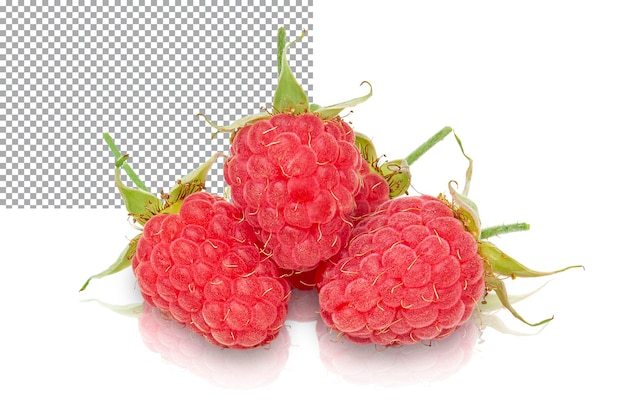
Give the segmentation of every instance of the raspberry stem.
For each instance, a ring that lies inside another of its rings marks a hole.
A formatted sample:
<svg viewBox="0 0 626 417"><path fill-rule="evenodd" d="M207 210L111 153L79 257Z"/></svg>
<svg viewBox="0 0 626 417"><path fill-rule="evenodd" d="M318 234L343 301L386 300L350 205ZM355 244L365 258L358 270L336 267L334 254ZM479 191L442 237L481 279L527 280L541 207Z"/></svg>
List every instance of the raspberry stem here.
<svg viewBox="0 0 626 417"><path fill-rule="evenodd" d="M286 41L285 28L281 27L278 32L278 57L279 61L278 66L278 82L274 97L273 106L275 111L282 113L300 114L308 111L309 105L308 98L306 93L296 79L291 69L288 64L287 53L289 47L303 39L306 33L304 30L299 37L289 43L285 43Z"/></svg>
<svg viewBox="0 0 626 417"><path fill-rule="evenodd" d="M410 166L418 159L422 156L435 145L444 139L448 134L452 132L452 128L447 126L446 126L426 141L406 157L405 160Z"/></svg>
<svg viewBox="0 0 626 417"><path fill-rule="evenodd" d="M530 226L528 223L513 223L509 224L489 227L481 230L480 239L487 239L491 237L503 234L521 231L529 230Z"/></svg>
<svg viewBox="0 0 626 417"><path fill-rule="evenodd" d="M145 184L141 180L138 176L127 163L123 163L122 167L126 172L128 176L136 186L144 191L149 191ZM123 156L120 151L115 144L112 138L109 133L104 133L104 139L109 148L115 157L116 161L121 159Z"/></svg>

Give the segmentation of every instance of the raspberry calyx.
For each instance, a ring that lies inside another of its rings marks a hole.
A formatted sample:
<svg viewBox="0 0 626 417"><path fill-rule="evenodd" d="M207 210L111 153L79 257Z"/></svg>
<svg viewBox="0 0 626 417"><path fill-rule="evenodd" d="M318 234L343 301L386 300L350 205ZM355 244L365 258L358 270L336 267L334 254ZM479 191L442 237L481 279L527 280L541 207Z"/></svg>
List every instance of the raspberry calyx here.
<svg viewBox="0 0 626 417"><path fill-rule="evenodd" d="M268 119L273 115L284 113L294 115L298 115L306 113L312 113L322 119L336 119L344 109L355 106L368 100L374 94L370 82L364 81L360 85L366 84L369 88L369 92L362 96L332 105L324 106L309 102L307 94L296 79L288 63L287 52L291 46L305 37L307 31L302 31L300 36L286 44L286 33L284 27L280 27L277 36L277 61L278 83L275 91L271 111L264 108L262 112L242 117L226 127L212 122L203 112L196 115L203 118L216 131L213 136L220 132L233 133L245 126L261 120Z"/></svg>
<svg viewBox="0 0 626 417"><path fill-rule="evenodd" d="M128 163L129 155L122 155L109 134L105 132L104 139L116 159L114 164L115 172L115 183L127 209L129 218L141 229L149 219L159 214L172 213L177 213L184 199L191 194L204 190L207 175L212 165L223 154L217 153L181 179L166 193L162 190L159 196L150 193L139 177L132 169ZM130 266L142 233L141 232L134 236L111 265L102 271L88 278L78 292L84 291L92 280L102 278L121 271ZM121 169L124 169L130 179L136 187L128 187L121 178Z"/></svg>

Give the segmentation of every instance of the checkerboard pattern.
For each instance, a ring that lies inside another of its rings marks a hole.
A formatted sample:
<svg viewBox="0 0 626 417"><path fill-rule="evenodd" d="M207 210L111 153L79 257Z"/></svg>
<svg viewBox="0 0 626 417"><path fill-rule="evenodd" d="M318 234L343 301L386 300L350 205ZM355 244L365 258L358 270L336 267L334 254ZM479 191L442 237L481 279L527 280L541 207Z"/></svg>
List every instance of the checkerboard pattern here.
<svg viewBox="0 0 626 417"><path fill-rule="evenodd" d="M103 132L110 133L121 152L130 154L129 163L153 193L170 188L176 181L218 151L228 151L228 137L222 134L211 140L212 128L196 113L203 113L215 123L226 124L271 104L276 81L275 37L279 27L284 25L291 40L307 29L307 37L289 49L289 63L305 91L312 91L312 0L289 1L267 0L211 0L208 5L157 4L147 0L129 7L118 1L68 6L58 1L26 6L16 1L0 6L0 208L122 207L123 203L114 185L113 157L103 139ZM223 160L214 165L207 179L207 191L222 193L225 188L221 174Z"/></svg>

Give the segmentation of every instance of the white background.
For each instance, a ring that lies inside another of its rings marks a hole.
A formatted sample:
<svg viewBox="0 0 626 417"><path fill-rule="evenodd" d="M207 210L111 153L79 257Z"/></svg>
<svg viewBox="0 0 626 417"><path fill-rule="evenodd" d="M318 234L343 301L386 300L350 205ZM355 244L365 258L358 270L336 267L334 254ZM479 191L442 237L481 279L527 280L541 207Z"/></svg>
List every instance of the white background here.
<svg viewBox="0 0 626 417"><path fill-rule="evenodd" d="M0 212L3 334L0 346L0 415L26 415L55 411L93 415L211 415L217 410L234 415L363 414L409 415L466 413L470 415L543 415L574 412L623 416L623 298L626 291L623 261L625 227L621 218L622 186L626 177L621 158L626 93L623 12L619 2L597 1L590 2L525 1L513 6L508 2L414 2L344 2L315 0L313 30L305 41L314 43L314 100L322 105L338 102L366 93L361 81L371 81L375 94L348 117L355 129L367 133L390 160L404 156L445 125L453 126L475 164L471 193L486 225L523 221L531 223L531 230L494 239L501 248L535 269L548 270L579 263L586 266L544 279L516 280L507 284L514 295L548 285L515 307L531 321L556 316L541 332L519 324L504 311L485 318L482 333L469 326L447 343L426 347L378 352L331 340L315 322L313 293L295 293L290 319L280 339L268 349L252 353L224 351L198 343L177 328L161 328L159 343L150 344L156 325L141 327L137 315L119 315L91 298L110 304L125 305L140 302L130 270L93 283L84 294L77 293L85 278L109 265L134 232L121 210L5 210ZM447 138L414 164L413 193L444 193L449 180L463 181L466 163L452 138ZM501 333L502 325L526 335Z"/></svg>

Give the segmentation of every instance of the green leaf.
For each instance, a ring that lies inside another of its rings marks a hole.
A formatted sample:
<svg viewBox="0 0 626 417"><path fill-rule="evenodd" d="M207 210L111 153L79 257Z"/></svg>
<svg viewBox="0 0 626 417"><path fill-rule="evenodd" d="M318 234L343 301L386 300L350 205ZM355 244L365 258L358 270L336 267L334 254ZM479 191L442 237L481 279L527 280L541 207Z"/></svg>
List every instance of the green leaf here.
<svg viewBox="0 0 626 417"><path fill-rule="evenodd" d="M280 40L284 41L284 28L280 27L278 38L279 49L278 54L280 61L278 65L280 71L276 90L274 94L273 108L275 112L282 113L301 114L307 112L309 108L308 96L296 79L288 63L287 54L289 48L295 43L303 39L307 31L303 31L300 37L288 43L282 48Z"/></svg>
<svg viewBox="0 0 626 417"><path fill-rule="evenodd" d="M551 275L565 271L574 268L582 268L582 265L576 265L570 266L557 270L545 272L537 271L530 269L503 252L492 243L487 241L479 241L479 251L481 255L488 263L492 271L497 274L513 278L520 277L539 277Z"/></svg>
<svg viewBox="0 0 626 417"><path fill-rule="evenodd" d="M360 97L359 97L339 103L333 105L321 107L316 105L314 111L323 119L328 119L333 118L339 115L344 109L355 106L366 101L371 97L373 93L373 89L370 83L365 81L360 84L368 84L370 91L366 94Z"/></svg>
<svg viewBox="0 0 626 417"><path fill-rule="evenodd" d="M86 289L92 279L99 279L104 277L121 271L130 266L132 262L132 258L136 252L137 244L142 234L140 233L134 237L127 246L120 254L116 260L106 269L99 273L88 278L79 291L82 291Z"/></svg>

